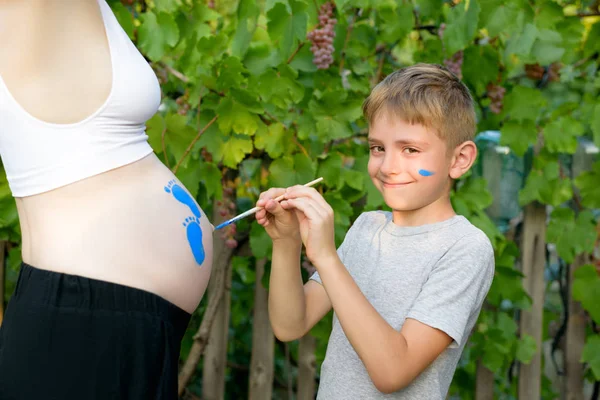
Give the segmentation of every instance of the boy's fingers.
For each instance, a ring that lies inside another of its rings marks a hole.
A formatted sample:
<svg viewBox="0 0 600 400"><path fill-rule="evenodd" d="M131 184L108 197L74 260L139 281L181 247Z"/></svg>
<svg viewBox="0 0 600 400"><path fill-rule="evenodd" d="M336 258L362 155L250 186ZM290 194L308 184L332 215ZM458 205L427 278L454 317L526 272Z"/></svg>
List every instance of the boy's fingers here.
<svg viewBox="0 0 600 400"><path fill-rule="evenodd" d="M299 198L309 198L317 204L318 204L318 207L323 208L325 211L331 208L327 202L319 192L315 188L302 186L293 186L286 194L286 198L290 199Z"/></svg>
<svg viewBox="0 0 600 400"><path fill-rule="evenodd" d="M305 198L295 198L293 199L289 199L288 202L289 206L294 208L300 211L310 220L314 220L323 218L324 216L321 210L316 206L314 202L309 199Z"/></svg>
<svg viewBox="0 0 600 400"><path fill-rule="evenodd" d="M286 212L282 207L280 203L271 199L270 199L265 203L265 207L264 209L269 213L275 216L277 216L281 215Z"/></svg>
<svg viewBox="0 0 600 400"><path fill-rule="evenodd" d="M283 188L271 188L259 195L259 199L273 199L285 193L285 189Z"/></svg>
<svg viewBox="0 0 600 400"><path fill-rule="evenodd" d="M266 217L266 211L263 209L261 209L256 212L255 216L257 220L260 219L262 219Z"/></svg>
<svg viewBox="0 0 600 400"><path fill-rule="evenodd" d="M274 199L284 194L286 189L282 188L271 188L261 193L260 194L256 204L257 207L265 207L266 202L270 199Z"/></svg>

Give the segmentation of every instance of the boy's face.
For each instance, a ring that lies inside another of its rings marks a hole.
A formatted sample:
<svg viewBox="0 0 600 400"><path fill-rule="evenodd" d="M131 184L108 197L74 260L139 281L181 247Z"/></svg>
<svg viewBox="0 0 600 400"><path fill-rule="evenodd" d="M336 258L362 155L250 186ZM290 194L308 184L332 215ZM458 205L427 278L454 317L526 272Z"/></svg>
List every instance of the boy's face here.
<svg viewBox="0 0 600 400"><path fill-rule="evenodd" d="M419 224L434 222L436 218L445 218L444 214L452 211L448 196L450 185L450 178L456 178L466 171L471 164L456 176L456 151L449 152L445 141L439 138L433 130L418 124L412 125L396 117L384 114L375 119L370 128L369 137L370 156L368 166L368 172L375 185L382 194L387 205L394 210L394 221ZM426 210L425 218L411 218L415 213Z"/></svg>

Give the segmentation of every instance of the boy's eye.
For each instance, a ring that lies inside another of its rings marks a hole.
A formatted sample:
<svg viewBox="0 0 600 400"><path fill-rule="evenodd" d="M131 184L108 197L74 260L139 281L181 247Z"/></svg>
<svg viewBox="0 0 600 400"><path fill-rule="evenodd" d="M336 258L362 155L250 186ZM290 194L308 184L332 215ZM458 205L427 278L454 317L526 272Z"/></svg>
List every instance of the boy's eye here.
<svg viewBox="0 0 600 400"><path fill-rule="evenodd" d="M370 147L371 152L375 153L379 153L384 151L384 148L381 146L375 145Z"/></svg>
<svg viewBox="0 0 600 400"><path fill-rule="evenodd" d="M411 154L417 153L420 152L416 149L412 148L405 148L403 151L406 153Z"/></svg>

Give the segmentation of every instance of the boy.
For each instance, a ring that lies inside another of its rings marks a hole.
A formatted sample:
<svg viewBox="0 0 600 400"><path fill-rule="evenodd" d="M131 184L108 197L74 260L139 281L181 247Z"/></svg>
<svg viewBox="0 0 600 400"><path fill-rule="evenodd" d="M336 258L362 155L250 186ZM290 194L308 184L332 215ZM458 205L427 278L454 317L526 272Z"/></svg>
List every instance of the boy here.
<svg viewBox="0 0 600 400"><path fill-rule="evenodd" d="M265 227L273 242L269 303L270 320L275 334L280 340L287 341L303 337L333 306L334 312L333 326L321 372L318 399L445 399L458 361L493 279L494 269L493 249L486 235L463 217L455 214L449 198L452 181L467 173L478 153L472 140L476 129L472 99L466 86L444 68L436 65L419 64L392 73L374 89L363 105L364 114L369 123L369 175L392 212L364 212L357 219L336 252L334 241L333 211L316 189L297 186L286 189L271 189L261 195L257 205L265 208L256 214L258 222ZM303 287L299 263L302 243L317 271ZM272 200L283 192L287 196L280 204Z"/></svg>

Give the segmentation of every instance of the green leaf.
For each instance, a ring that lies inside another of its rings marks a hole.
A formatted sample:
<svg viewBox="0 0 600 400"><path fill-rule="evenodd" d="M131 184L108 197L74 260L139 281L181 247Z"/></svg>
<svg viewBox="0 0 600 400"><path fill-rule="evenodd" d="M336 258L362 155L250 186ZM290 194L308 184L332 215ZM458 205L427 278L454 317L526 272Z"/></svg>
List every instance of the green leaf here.
<svg viewBox="0 0 600 400"><path fill-rule="evenodd" d="M517 18L520 12L520 5L513 1L497 0L480 0L481 9L480 18L480 27L487 29L488 33L491 37L497 36L504 32L510 33L518 19Z"/></svg>
<svg viewBox="0 0 600 400"><path fill-rule="evenodd" d="M595 52L600 52L600 41L596 38L600 38L600 22L598 21L593 24L588 34L584 47L584 57L588 57L592 56Z"/></svg>
<svg viewBox="0 0 600 400"><path fill-rule="evenodd" d="M258 43L250 46L245 55L244 61L244 65L252 75L250 79L260 75L272 67L276 67L279 63L279 58L277 52L272 50L269 44Z"/></svg>
<svg viewBox="0 0 600 400"><path fill-rule="evenodd" d="M555 208L552 213L550 222L547 229L547 241L555 243L558 255L569 263L573 262L575 255L584 252L593 252L596 237L595 220L590 211L584 211L579 214L576 221L574 211L569 208Z"/></svg>
<svg viewBox="0 0 600 400"><path fill-rule="evenodd" d="M253 179L258 176L257 174L261 169L262 161L259 159L247 159L242 162L240 169L240 175L244 181L249 181Z"/></svg>
<svg viewBox="0 0 600 400"><path fill-rule="evenodd" d="M252 140L250 137L243 135L237 135L233 134L224 144L223 155L223 164L228 167L233 168L237 168L238 164L244 159L247 154L251 153L253 149L253 145Z"/></svg>
<svg viewBox="0 0 600 400"><path fill-rule="evenodd" d="M464 80L477 89L477 93L483 93L488 83L497 81L499 71L499 64L500 62L498 52L491 46L481 46L477 45L468 47L464 53L464 58L462 70Z"/></svg>
<svg viewBox="0 0 600 400"><path fill-rule="evenodd" d="M524 187L519 194L519 203L523 206L535 200L547 204L557 207L572 198L573 194L571 186L571 181L568 179L562 179L559 173L560 167L556 161L550 161L544 166L543 170L537 169L532 170L527 179Z"/></svg>
<svg viewBox="0 0 600 400"><path fill-rule="evenodd" d="M470 210L483 210L493 203L493 198L488 190L486 181L482 178L474 178L466 181L453 195L454 199L463 201L467 205Z"/></svg>
<svg viewBox="0 0 600 400"><path fill-rule="evenodd" d="M187 117L177 114L168 114L165 120L166 124L165 141L167 149L169 149L177 161L178 162L183 156L186 150L196 135L196 131L189 125ZM189 154L183 161L181 166L186 167L189 160Z"/></svg>
<svg viewBox="0 0 600 400"><path fill-rule="evenodd" d="M564 48L559 46L555 41L551 41L543 39L547 37L546 32L540 32L540 37L534 44L531 50L531 53L536 61L542 65L548 65L561 59L565 52ZM558 43L562 42L562 40Z"/></svg>
<svg viewBox="0 0 600 400"><path fill-rule="evenodd" d="M583 307L597 324L600 323L600 277L599 277L595 266L589 264L579 267L574 274L574 280L572 284L572 294L573 298L581 303Z"/></svg>
<svg viewBox="0 0 600 400"><path fill-rule="evenodd" d="M238 11L237 15L238 19L236 32L233 38L232 45L232 55L239 58L243 57L248 48L254 32L256 28L258 18L260 10L254 0L241 0L238 7Z"/></svg>
<svg viewBox="0 0 600 400"><path fill-rule="evenodd" d="M263 100L276 106L283 109L287 109L302 100L304 93L304 88L297 80L297 74L293 69L286 65L281 65L278 71L273 70L269 70L258 78L258 89Z"/></svg>
<svg viewBox="0 0 600 400"><path fill-rule="evenodd" d="M577 149L577 137L582 135L584 132L584 127L580 122L571 117L561 117L545 126L544 130L545 146L550 152L574 154Z"/></svg>
<svg viewBox="0 0 600 400"><path fill-rule="evenodd" d="M524 334L521 339L517 342L516 359L525 364L529 364L533 358L537 350L536 342L534 338L530 335Z"/></svg>
<svg viewBox="0 0 600 400"><path fill-rule="evenodd" d="M504 364L508 354L509 348L503 343L496 340L486 340L484 344L484 351L482 359L482 363L490 370L496 373L500 371Z"/></svg>
<svg viewBox="0 0 600 400"><path fill-rule="evenodd" d="M538 90L522 86L516 86L505 97L504 102L503 115L507 115L513 120L526 120L535 121L540 114L543 107L546 106L547 102L542 93Z"/></svg>
<svg viewBox="0 0 600 400"><path fill-rule="evenodd" d="M526 24L523 30L519 35L515 35L510 38L506 46L506 54L514 54L527 57L530 55L534 44L539 34L538 30L535 25L528 23L530 24Z"/></svg>
<svg viewBox="0 0 600 400"><path fill-rule="evenodd" d="M592 371L596 381L600 381L600 335L596 334L587 338L587 340L582 352L581 362L587 362L590 367Z"/></svg>
<svg viewBox="0 0 600 400"><path fill-rule="evenodd" d="M219 129L218 124L213 123L201 136L196 146L199 148L205 148L211 154L213 162L217 163L221 161L223 157L224 141L225 137ZM205 127L215 116L211 113L202 113L200 119L200 126Z"/></svg>
<svg viewBox="0 0 600 400"><path fill-rule="evenodd" d="M275 187L287 187L295 185L302 185L314 179L316 168L313 162L308 157L299 153L292 156L285 156L273 161L269 168L269 176L270 186Z"/></svg>
<svg viewBox="0 0 600 400"><path fill-rule="evenodd" d="M146 122L146 132L149 138L148 141L154 151L158 154L163 152L162 145L162 131L166 128L166 124L164 118L159 113L155 113L151 119Z"/></svg>
<svg viewBox="0 0 600 400"><path fill-rule="evenodd" d="M319 136L322 141L327 141L331 140L344 138L352 136L353 132L347 124L338 120L339 119L332 117L327 116L316 118L316 124L317 132Z"/></svg>
<svg viewBox="0 0 600 400"><path fill-rule="evenodd" d="M344 184L344 180L341 173L342 167L342 158L339 152L329 152L326 159L325 159L319 163L318 171L317 175L324 178L324 183L329 187L334 188L341 189Z"/></svg>
<svg viewBox="0 0 600 400"><path fill-rule="evenodd" d="M600 103L599 103L595 106L590 125L593 135L594 142L596 146L600 147Z"/></svg>
<svg viewBox="0 0 600 400"><path fill-rule="evenodd" d="M197 49L200 55L202 60L209 65L212 65L222 57L226 49L228 41L228 37L223 33L219 33L219 34L202 37L198 40Z"/></svg>
<svg viewBox="0 0 600 400"><path fill-rule="evenodd" d="M509 146L518 156L522 157L528 149L528 148L536 143L537 137L537 130L533 121L529 120L515 121L517 120L509 120L502 126L500 144Z"/></svg>
<svg viewBox="0 0 600 400"><path fill-rule="evenodd" d="M447 55L451 55L467 47L472 41L475 35L479 16L480 8L477 0L470 0L468 3L468 9L466 9L466 1L461 2L457 5L453 7L449 14L446 28L443 35L443 41L446 49Z"/></svg>
<svg viewBox="0 0 600 400"><path fill-rule="evenodd" d="M288 132L283 124L279 123L270 124L267 129L259 129L256 134L255 139L255 144L256 148L266 150L270 157L274 159L280 157L284 152L288 153L293 146L292 135Z"/></svg>
<svg viewBox="0 0 600 400"><path fill-rule="evenodd" d="M119 23L130 39L133 40L135 39L134 30L135 32L134 17L131 11L124 6L121 2L111 3L112 10Z"/></svg>
<svg viewBox="0 0 600 400"><path fill-rule="evenodd" d="M410 3L400 2L396 3L390 2L379 8L378 16L381 20L379 25L381 30L381 39L391 43L399 41L405 37L413 29L414 23L414 18L413 9Z"/></svg>
<svg viewBox="0 0 600 400"><path fill-rule="evenodd" d="M246 107L229 97L224 97L221 101L217 110L219 117L217 121L219 128L223 134L228 134L232 130L237 133L248 135L253 135L258 128L259 120L255 114L250 113Z"/></svg>
<svg viewBox="0 0 600 400"><path fill-rule="evenodd" d="M221 171L214 163L206 162L201 162L198 168L198 174L196 178L200 177L200 180L204 185L206 189L207 195L210 198L214 196L216 198L222 198L222 175Z"/></svg>
<svg viewBox="0 0 600 400"><path fill-rule="evenodd" d="M600 185L597 183L600 182L600 161L598 161L593 164L591 171L588 171L581 174L575 179L575 185L580 191L582 199L582 203L585 207L596 208L600 208Z"/></svg>
<svg viewBox="0 0 600 400"><path fill-rule="evenodd" d="M443 9L440 5L440 0L419 0L415 5L415 9L419 14L429 18L437 19L441 13ZM336 3L337 5L337 0Z"/></svg>
<svg viewBox="0 0 600 400"><path fill-rule="evenodd" d="M355 190L362 191L364 187L363 173L354 170L346 169L342 169L342 176L347 185Z"/></svg>
<svg viewBox="0 0 600 400"><path fill-rule="evenodd" d="M241 280L245 285L250 285L254 283L256 279L256 275L254 270L250 263L251 258L247 257L233 256L231 261L233 270L237 273Z"/></svg>
<svg viewBox="0 0 600 400"><path fill-rule="evenodd" d="M235 57L227 57L220 62L217 83L217 90L222 91L231 88L237 88L242 86L246 81L244 74L246 71L239 58Z"/></svg>
<svg viewBox="0 0 600 400"><path fill-rule="evenodd" d="M329 191L325 193L324 198L334 211L335 239L337 244L341 244L345 236L350 225L350 218L353 214L353 210L351 204L347 200L343 198L340 192Z"/></svg>
<svg viewBox="0 0 600 400"><path fill-rule="evenodd" d="M531 300L523 288L522 283L522 273L514 268L513 266L507 267L496 265L495 274L487 299L490 303L496 306L500 306L505 299L510 301L516 308L523 309L528 309L531 305Z"/></svg>
<svg viewBox="0 0 600 400"><path fill-rule="evenodd" d="M255 222L251 225L250 236L250 246L253 255L257 258L263 258L270 257L272 252L272 241L271 239L262 226Z"/></svg>
<svg viewBox="0 0 600 400"><path fill-rule="evenodd" d="M535 17L535 21L536 25L540 28L547 29L554 29L556 24L562 21L565 17L562 6L553 1L541 1L537 4L538 8L538 11Z"/></svg>
<svg viewBox="0 0 600 400"><path fill-rule="evenodd" d="M293 51L299 40L305 40L308 20L308 16L305 10L307 5L301 1L293 0L289 0L291 13L284 4L278 3L271 9L267 12L268 22L267 26L269 34L273 42L278 44L283 59L287 59Z"/></svg>
<svg viewBox="0 0 600 400"><path fill-rule="evenodd" d="M176 11L181 5L181 4L180 0L154 0L154 6L155 4L157 10L161 12L172 13Z"/></svg>
<svg viewBox="0 0 600 400"><path fill-rule="evenodd" d="M168 46L174 47L179 40L179 30L175 21L171 15L165 13L161 13L157 15L150 11L143 15L143 22L139 29L139 40L138 44L143 52L153 61L159 61L163 56Z"/></svg>

